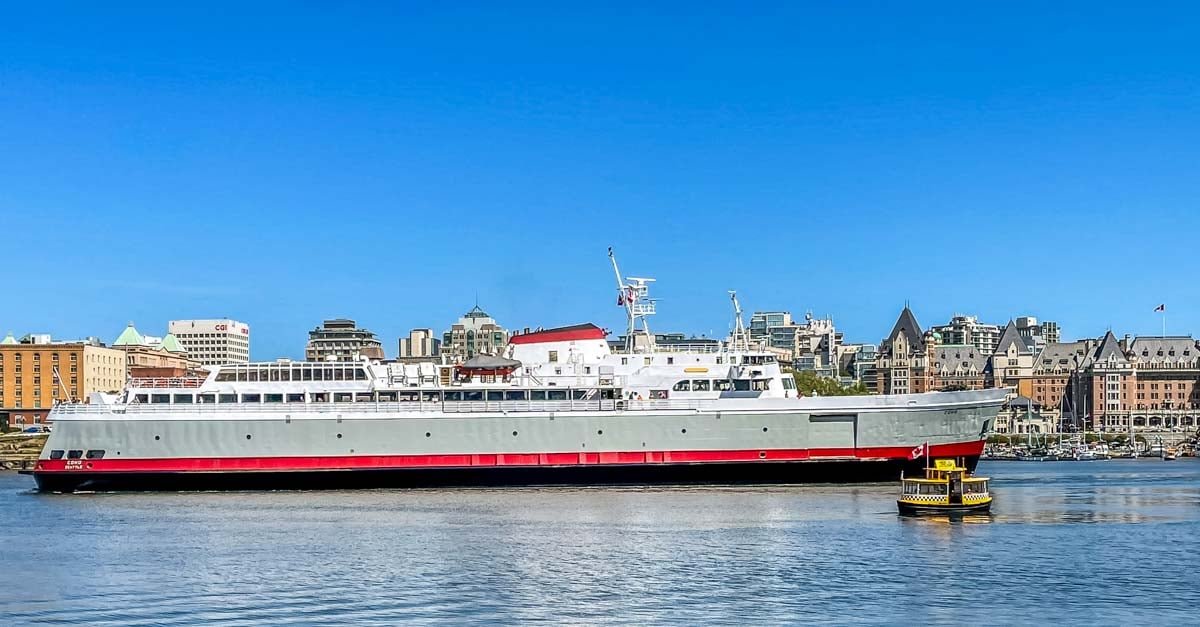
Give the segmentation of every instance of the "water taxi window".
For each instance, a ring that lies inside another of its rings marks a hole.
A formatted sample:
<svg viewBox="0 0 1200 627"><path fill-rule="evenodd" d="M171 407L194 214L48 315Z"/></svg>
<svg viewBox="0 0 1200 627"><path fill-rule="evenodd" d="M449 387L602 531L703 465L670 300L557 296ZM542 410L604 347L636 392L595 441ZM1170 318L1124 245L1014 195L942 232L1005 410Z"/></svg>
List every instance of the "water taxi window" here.
<svg viewBox="0 0 1200 627"><path fill-rule="evenodd" d="M677 382L673 387L673 391L690 391L690 380L683 380Z"/></svg>
<svg viewBox="0 0 1200 627"><path fill-rule="evenodd" d="M547 400L547 394L545 390L535 390L531 392L531 400L536 401L542 401Z"/></svg>
<svg viewBox="0 0 1200 627"><path fill-rule="evenodd" d="M190 394L174 394L174 404L189 404L193 403L193 396Z"/></svg>
<svg viewBox="0 0 1200 627"><path fill-rule="evenodd" d="M731 381L727 379L719 379L713 381L713 389L717 391L725 391L732 390L733 386Z"/></svg>
<svg viewBox="0 0 1200 627"><path fill-rule="evenodd" d="M241 403L257 403L261 402L261 394L241 394Z"/></svg>
<svg viewBox="0 0 1200 627"><path fill-rule="evenodd" d="M216 394L200 394L197 398L197 403L211 404L216 403Z"/></svg>
<svg viewBox="0 0 1200 627"><path fill-rule="evenodd" d="M710 391L710 382L707 380L693 380L692 385L692 391Z"/></svg>
<svg viewBox="0 0 1200 627"><path fill-rule="evenodd" d="M156 404L165 404L170 402L170 394L152 394L150 399L151 403Z"/></svg>
<svg viewBox="0 0 1200 627"><path fill-rule="evenodd" d="M455 402L463 400L463 392L459 391L446 391L444 394L445 401L450 402Z"/></svg>
<svg viewBox="0 0 1200 627"><path fill-rule="evenodd" d="M301 403L305 402L305 395L301 393L302 394L287 394L287 402L292 403Z"/></svg>
<svg viewBox="0 0 1200 627"><path fill-rule="evenodd" d="M504 400L504 391L500 390L490 390L486 392L488 402L489 401L500 401Z"/></svg>
<svg viewBox="0 0 1200 627"><path fill-rule="evenodd" d="M382 402L395 402L397 399L397 392L378 392L378 400Z"/></svg>
<svg viewBox="0 0 1200 627"><path fill-rule="evenodd" d="M927 484L923 483L919 485L919 494L934 495L942 495L946 494L946 484Z"/></svg>
<svg viewBox="0 0 1200 627"><path fill-rule="evenodd" d="M549 390L545 393L547 394L547 399L551 401L558 401L567 400L567 390Z"/></svg>
<svg viewBox="0 0 1200 627"><path fill-rule="evenodd" d="M219 394L219 403L236 403L238 399L236 394Z"/></svg>
<svg viewBox="0 0 1200 627"><path fill-rule="evenodd" d="M283 402L283 394L265 394L264 397L264 402L269 403L279 403Z"/></svg>
<svg viewBox="0 0 1200 627"><path fill-rule="evenodd" d="M436 391L430 391L428 392L422 392L422 400L425 402L441 402L441 393Z"/></svg>
<svg viewBox="0 0 1200 627"><path fill-rule="evenodd" d="M504 392L505 400L512 401L522 401L526 400L526 392L521 390L510 390Z"/></svg>

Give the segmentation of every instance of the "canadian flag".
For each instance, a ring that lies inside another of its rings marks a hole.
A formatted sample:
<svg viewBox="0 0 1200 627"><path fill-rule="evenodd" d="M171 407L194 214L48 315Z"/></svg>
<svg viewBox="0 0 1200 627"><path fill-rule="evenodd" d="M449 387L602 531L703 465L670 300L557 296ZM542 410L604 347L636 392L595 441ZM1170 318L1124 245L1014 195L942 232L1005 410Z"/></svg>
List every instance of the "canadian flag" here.
<svg viewBox="0 0 1200 627"><path fill-rule="evenodd" d="M1154 311L1157 312L1165 312L1165 304L1161 304L1155 308Z"/></svg>
<svg viewBox="0 0 1200 627"><path fill-rule="evenodd" d="M923 456L928 455L928 441L911 450L909 456L909 460L915 460Z"/></svg>

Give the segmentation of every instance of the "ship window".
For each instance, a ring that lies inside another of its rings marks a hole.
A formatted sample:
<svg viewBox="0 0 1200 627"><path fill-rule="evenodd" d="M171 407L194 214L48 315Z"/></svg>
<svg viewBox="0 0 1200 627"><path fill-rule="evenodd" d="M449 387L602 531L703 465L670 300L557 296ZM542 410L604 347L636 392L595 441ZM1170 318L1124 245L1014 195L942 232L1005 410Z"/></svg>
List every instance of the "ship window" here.
<svg viewBox="0 0 1200 627"><path fill-rule="evenodd" d="M396 402L397 398L397 392L378 392L378 400L382 402Z"/></svg>
<svg viewBox="0 0 1200 627"><path fill-rule="evenodd" d="M85 457L88 459L102 459L105 454L105 450L87 450Z"/></svg>
<svg viewBox="0 0 1200 627"><path fill-rule="evenodd" d="M367 376L364 369L359 368L354 370L354 375L356 380L366 380Z"/></svg>
<svg viewBox="0 0 1200 627"><path fill-rule="evenodd" d="M560 401L567 400L567 390L549 390L545 393L547 394L547 399L551 401Z"/></svg>
<svg viewBox="0 0 1200 627"><path fill-rule="evenodd" d="M795 383L795 379L790 376L784 376L782 379L783 388L787 390L792 390L796 389Z"/></svg>
<svg viewBox="0 0 1200 627"><path fill-rule="evenodd" d="M436 391L422 392L422 400L425 402L441 402L441 393Z"/></svg>
<svg viewBox="0 0 1200 627"><path fill-rule="evenodd" d="M259 403L261 400L261 394L241 394L241 403Z"/></svg>
<svg viewBox="0 0 1200 627"><path fill-rule="evenodd" d="M270 368L267 373L270 381L280 381L280 370L276 368Z"/></svg>
<svg viewBox="0 0 1200 627"><path fill-rule="evenodd" d="M257 370L248 370L247 373L247 380L251 382L257 382L259 379L259 374Z"/></svg>
<svg viewBox="0 0 1200 627"><path fill-rule="evenodd" d="M683 380L677 382L673 387L673 391L690 391L691 388L689 380Z"/></svg>
<svg viewBox="0 0 1200 627"><path fill-rule="evenodd" d="M320 381L324 380L323 369L319 367L312 369L311 376L311 380L316 381Z"/></svg>
<svg viewBox="0 0 1200 627"><path fill-rule="evenodd" d="M134 397L133 402L138 403L147 403L149 400L149 396L146 394L135 394Z"/></svg>
<svg viewBox="0 0 1200 627"><path fill-rule="evenodd" d="M83 454L83 450L70 450L67 454L68 459L78 459L82 458Z"/></svg>
<svg viewBox="0 0 1200 627"><path fill-rule="evenodd" d="M573 400L587 400L588 394L588 390L573 390Z"/></svg>
<svg viewBox="0 0 1200 627"><path fill-rule="evenodd" d="M769 389L770 379L763 379L761 380L752 380L752 389L755 391L765 391Z"/></svg>
<svg viewBox="0 0 1200 627"><path fill-rule="evenodd" d="M542 390L535 390L531 392L531 400L536 401L543 401L547 399L547 395L546 391Z"/></svg>
<svg viewBox="0 0 1200 627"><path fill-rule="evenodd" d="M733 389L736 391L750 391L750 381L742 379L733 380Z"/></svg>
<svg viewBox="0 0 1200 627"><path fill-rule="evenodd" d="M287 394L287 402L292 403L301 403L305 402L305 394Z"/></svg>
<svg viewBox="0 0 1200 627"><path fill-rule="evenodd" d="M483 401L483 391L479 390L468 390L462 392L464 401Z"/></svg>
<svg viewBox="0 0 1200 627"><path fill-rule="evenodd" d="M398 395L398 400L401 402L416 402L420 400L420 392L400 392Z"/></svg>
<svg viewBox="0 0 1200 627"><path fill-rule="evenodd" d="M366 393L358 393L356 396L356 402L370 402L375 401L373 393L368 392Z"/></svg>
<svg viewBox="0 0 1200 627"><path fill-rule="evenodd" d="M649 366L652 362L652 358L650 357L645 357L644 360L644 365Z"/></svg>
<svg viewBox="0 0 1200 627"><path fill-rule="evenodd" d="M622 357L621 360L621 365L628 365L628 358L624 357Z"/></svg>
<svg viewBox="0 0 1200 627"><path fill-rule="evenodd" d="M354 398L353 393L334 393L334 402L353 402Z"/></svg>
<svg viewBox="0 0 1200 627"><path fill-rule="evenodd" d="M264 394L264 402L269 403L279 403L283 402L283 394Z"/></svg>
<svg viewBox="0 0 1200 627"><path fill-rule="evenodd" d="M713 381L713 389L717 391L727 391L732 389L732 384L730 380L726 379L719 379Z"/></svg>
<svg viewBox="0 0 1200 627"><path fill-rule="evenodd" d="M192 404L194 400L192 394L174 394L174 404Z"/></svg>
<svg viewBox="0 0 1200 627"><path fill-rule="evenodd" d="M234 381L236 376L234 372L219 372L215 381L222 382Z"/></svg>
<svg viewBox="0 0 1200 627"><path fill-rule="evenodd" d="M158 404L165 404L170 402L170 394L151 394L151 403Z"/></svg>
<svg viewBox="0 0 1200 627"><path fill-rule="evenodd" d="M504 392L505 400L512 401L522 401L526 400L526 392L521 390L510 390Z"/></svg>
<svg viewBox="0 0 1200 627"><path fill-rule="evenodd" d="M459 391L445 391L444 394L445 401L450 402L455 402L463 400L463 392Z"/></svg>
<svg viewBox="0 0 1200 627"><path fill-rule="evenodd" d="M548 360L549 362L553 363L558 361L558 351L554 350L549 351Z"/></svg>
<svg viewBox="0 0 1200 627"><path fill-rule="evenodd" d="M667 357L667 364L669 365L673 365L674 363L674 358L672 357Z"/></svg>
<svg viewBox="0 0 1200 627"><path fill-rule="evenodd" d="M490 390L486 392L486 397L488 401L504 401L504 391L500 390Z"/></svg>
<svg viewBox="0 0 1200 627"><path fill-rule="evenodd" d="M236 394L221 394L217 397L220 403L237 403L238 399Z"/></svg>
<svg viewBox="0 0 1200 627"><path fill-rule="evenodd" d="M710 381L706 380L693 380L692 385L692 391L710 391Z"/></svg>
<svg viewBox="0 0 1200 627"><path fill-rule="evenodd" d="M284 381L291 381L291 373L290 369L283 369L279 371L279 379L277 380Z"/></svg>
<svg viewBox="0 0 1200 627"><path fill-rule="evenodd" d="M344 369L340 368L333 368L333 380L340 381L344 380Z"/></svg>
<svg viewBox="0 0 1200 627"><path fill-rule="evenodd" d="M52 450L50 454L50 460L57 460L62 459L65 454L65 450Z"/></svg>
<svg viewBox="0 0 1200 627"><path fill-rule="evenodd" d="M197 403L212 404L216 402L216 394L200 394L197 398Z"/></svg>
<svg viewBox="0 0 1200 627"><path fill-rule="evenodd" d="M300 374L302 381L309 381L313 380L313 369L306 367L301 370Z"/></svg>

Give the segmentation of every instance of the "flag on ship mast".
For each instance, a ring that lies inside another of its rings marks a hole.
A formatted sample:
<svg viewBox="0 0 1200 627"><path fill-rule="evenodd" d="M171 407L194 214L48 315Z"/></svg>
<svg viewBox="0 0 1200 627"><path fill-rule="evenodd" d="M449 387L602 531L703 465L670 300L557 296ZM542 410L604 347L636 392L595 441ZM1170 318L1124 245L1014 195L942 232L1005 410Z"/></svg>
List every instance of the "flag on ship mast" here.
<svg viewBox="0 0 1200 627"><path fill-rule="evenodd" d="M926 442L911 450L909 456L909 460L915 460L923 456L927 456L929 444Z"/></svg>

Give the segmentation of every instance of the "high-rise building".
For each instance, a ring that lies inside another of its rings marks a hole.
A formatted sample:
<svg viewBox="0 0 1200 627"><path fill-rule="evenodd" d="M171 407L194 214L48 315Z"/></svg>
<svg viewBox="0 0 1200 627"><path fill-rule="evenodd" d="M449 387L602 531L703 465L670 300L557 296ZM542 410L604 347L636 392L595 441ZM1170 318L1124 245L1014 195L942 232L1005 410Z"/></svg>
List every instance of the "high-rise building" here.
<svg viewBox="0 0 1200 627"><path fill-rule="evenodd" d="M191 359L198 361L205 366L248 362L250 358L249 344L250 340L249 326L244 323L228 319L203 319L201 320L173 320L169 322L168 332L176 337Z"/></svg>
<svg viewBox="0 0 1200 627"><path fill-rule="evenodd" d="M447 330L443 335L441 350L442 354L449 355L452 360L465 360L481 354L501 355L508 342L508 332L504 329L489 315L476 305Z"/></svg>
<svg viewBox="0 0 1200 627"><path fill-rule="evenodd" d="M760 340L766 338L770 335L770 328L791 326L793 321L790 312L780 311L773 312L755 312L752 314L747 332L749 339L754 340Z"/></svg>
<svg viewBox="0 0 1200 627"><path fill-rule="evenodd" d="M88 401L92 392L119 392L126 384L126 356L122 351L106 347L93 337L82 341L55 342L48 335L26 336L19 342L9 334L0 344L0 421L17 428L45 422L50 410L56 402L68 400Z"/></svg>
<svg viewBox="0 0 1200 627"><path fill-rule="evenodd" d="M411 329L408 337L399 339L398 346L398 361L426 361L435 359L440 355L441 341L434 337L432 329L426 328Z"/></svg>
<svg viewBox="0 0 1200 627"><path fill-rule="evenodd" d="M992 355L1001 336L1001 326L981 323L976 316L960 315L954 315L948 324L930 327L930 331L939 336L942 343L948 345L971 345L977 348L981 353Z"/></svg>
<svg viewBox="0 0 1200 627"><path fill-rule="evenodd" d="M372 331L358 328L354 320L348 319L329 319L309 333L309 338L305 352L306 359L310 361L356 361L363 358L376 359L385 359L382 344Z"/></svg>

